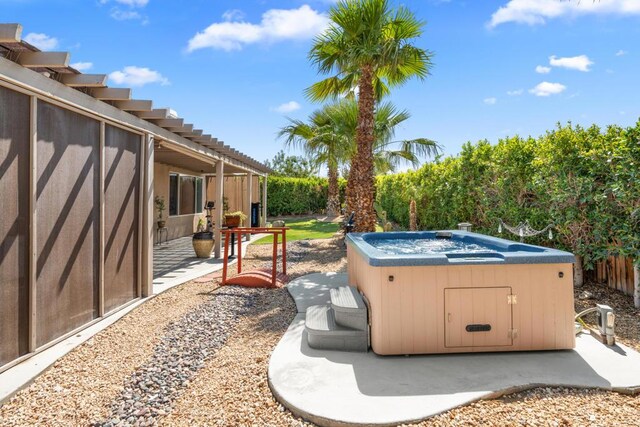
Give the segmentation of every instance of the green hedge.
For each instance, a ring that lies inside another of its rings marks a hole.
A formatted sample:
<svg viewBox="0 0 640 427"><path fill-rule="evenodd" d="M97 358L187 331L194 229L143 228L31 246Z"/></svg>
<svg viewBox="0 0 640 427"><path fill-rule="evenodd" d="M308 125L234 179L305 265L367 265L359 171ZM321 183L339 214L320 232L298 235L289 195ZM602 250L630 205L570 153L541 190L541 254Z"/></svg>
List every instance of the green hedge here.
<svg viewBox="0 0 640 427"><path fill-rule="evenodd" d="M497 235L498 217L513 225L528 219L534 228L540 229L550 223L554 224L557 235L551 243L542 236L527 242L556 246L583 256L585 268L591 268L596 260L604 259L608 254L615 253L638 259L640 248L640 121L635 127L623 128L613 125L603 130L595 125L587 129L573 125L560 126L537 139L514 137L501 140L495 146L483 141L465 144L459 155L436 160L415 171L377 177L377 205L387 212L388 219L408 228L410 199L415 197L418 207L418 225L420 229L452 229L458 222L469 221L478 232Z"/></svg>
<svg viewBox="0 0 640 427"><path fill-rule="evenodd" d="M267 184L267 194L268 198L267 209L267 215L272 216L286 215L317 214L322 212L326 209L328 190L328 179L318 177L298 178L275 176L269 176ZM344 193L346 185L345 180L340 180L339 184L341 196L341 203L344 203Z"/></svg>

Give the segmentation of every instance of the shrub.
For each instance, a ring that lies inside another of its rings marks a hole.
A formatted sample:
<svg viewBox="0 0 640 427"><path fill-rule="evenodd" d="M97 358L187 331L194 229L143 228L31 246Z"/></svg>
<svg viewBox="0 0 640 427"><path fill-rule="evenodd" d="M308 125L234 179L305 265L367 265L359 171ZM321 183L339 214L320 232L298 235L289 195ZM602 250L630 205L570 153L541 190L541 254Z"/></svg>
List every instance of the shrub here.
<svg viewBox="0 0 640 427"><path fill-rule="evenodd" d="M322 213L326 208L328 191L328 179L317 177L300 178L273 176L269 176L267 184L267 195L268 199L267 208L267 214L270 216ZM343 203L346 184L345 180L339 181L341 203Z"/></svg>
<svg viewBox="0 0 640 427"><path fill-rule="evenodd" d="M595 261L604 259L608 254L617 253L637 258L640 247L639 222L633 214L640 209L640 120L635 127L624 128L611 126L603 130L596 126L585 128L568 124L557 128L536 139L515 137L500 140L495 146L485 141L464 144L460 155L437 159L415 171L377 177L377 205L386 211L390 220L405 228L409 227L409 212L406 207L413 198L417 203L417 223L419 229L452 229L461 221L472 222L476 231L497 235L498 217L513 225L527 219L538 230L551 222L555 226L557 238L551 243L542 236L527 240L533 243L554 245L583 257L585 268L591 268Z"/></svg>

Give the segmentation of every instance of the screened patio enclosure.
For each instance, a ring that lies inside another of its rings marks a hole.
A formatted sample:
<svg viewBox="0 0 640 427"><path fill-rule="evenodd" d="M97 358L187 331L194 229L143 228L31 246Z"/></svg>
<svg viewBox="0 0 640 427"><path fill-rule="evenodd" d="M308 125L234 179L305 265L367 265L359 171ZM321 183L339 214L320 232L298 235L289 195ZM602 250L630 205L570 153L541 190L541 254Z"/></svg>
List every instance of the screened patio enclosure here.
<svg viewBox="0 0 640 427"><path fill-rule="evenodd" d="M153 109L151 101L131 99L131 89L106 87L106 75L81 73L69 66L69 54L64 52L43 52L21 40L22 26L15 24L0 24L0 199L3 203L0 225L0 373L129 304L152 293L153 261L156 215L153 198L164 191L169 200L170 179L175 181L182 196L174 200L174 213L166 221L176 234L189 235L193 230L194 221L201 216L208 176L215 176L214 185L223 188L225 170L252 178L266 176L269 168L171 115L168 109ZM217 193L220 207L223 200L221 191Z"/></svg>

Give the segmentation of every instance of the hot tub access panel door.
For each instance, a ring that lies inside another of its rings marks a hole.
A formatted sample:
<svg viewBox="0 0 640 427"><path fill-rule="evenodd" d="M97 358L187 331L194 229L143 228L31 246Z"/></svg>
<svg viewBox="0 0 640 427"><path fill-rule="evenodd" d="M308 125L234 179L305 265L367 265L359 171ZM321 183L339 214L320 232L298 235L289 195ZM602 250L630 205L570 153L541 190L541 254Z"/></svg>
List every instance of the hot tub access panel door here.
<svg viewBox="0 0 640 427"><path fill-rule="evenodd" d="M445 288L445 347L484 347L509 346L513 345L512 332L512 322L511 287L492 287L488 288Z"/></svg>

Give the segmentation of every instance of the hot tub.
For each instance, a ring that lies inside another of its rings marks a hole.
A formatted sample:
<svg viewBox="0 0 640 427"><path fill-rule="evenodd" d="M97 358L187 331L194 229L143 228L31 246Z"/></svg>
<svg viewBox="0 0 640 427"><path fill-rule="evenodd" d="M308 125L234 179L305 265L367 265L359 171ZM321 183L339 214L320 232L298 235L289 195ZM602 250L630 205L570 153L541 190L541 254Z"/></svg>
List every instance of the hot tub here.
<svg viewBox="0 0 640 427"><path fill-rule="evenodd" d="M368 303L372 351L381 355L506 351L570 349L575 345L572 253L520 243L465 231L435 231L429 232L352 233L346 236L349 283L363 293Z"/></svg>

